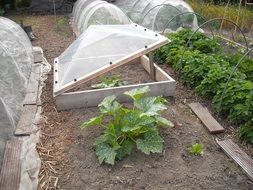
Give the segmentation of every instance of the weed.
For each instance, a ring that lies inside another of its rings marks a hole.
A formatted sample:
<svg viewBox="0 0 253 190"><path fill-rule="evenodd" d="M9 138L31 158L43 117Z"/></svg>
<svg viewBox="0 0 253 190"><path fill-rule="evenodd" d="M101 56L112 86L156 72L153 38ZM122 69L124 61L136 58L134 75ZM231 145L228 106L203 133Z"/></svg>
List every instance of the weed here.
<svg viewBox="0 0 253 190"><path fill-rule="evenodd" d="M113 75L109 77L103 77L99 80L101 80L101 83L94 85L92 85L92 88L98 89L107 88L121 86L125 84L126 84L126 82L122 82L119 78L119 76L115 75Z"/></svg>
<svg viewBox="0 0 253 190"><path fill-rule="evenodd" d="M67 24L67 19L65 17L61 17L57 19L57 29L63 30L63 28L64 30Z"/></svg>
<svg viewBox="0 0 253 190"><path fill-rule="evenodd" d="M196 144L193 144L191 148L189 150L190 153L196 156L202 156L204 153L203 149L203 145L199 143L194 143Z"/></svg>

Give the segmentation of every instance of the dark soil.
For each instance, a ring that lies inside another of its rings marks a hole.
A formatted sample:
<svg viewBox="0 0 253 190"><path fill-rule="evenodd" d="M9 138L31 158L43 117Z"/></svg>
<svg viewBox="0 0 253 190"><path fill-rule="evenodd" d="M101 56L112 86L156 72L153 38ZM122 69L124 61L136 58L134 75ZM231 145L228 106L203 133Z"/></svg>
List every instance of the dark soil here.
<svg viewBox="0 0 253 190"><path fill-rule="evenodd" d="M42 132L41 141L38 145L38 151L42 160L42 166L39 177L40 179L39 189L50 189L97 190L102 189L119 190L123 189L130 190L167 190L172 189L181 190L190 189L245 190L249 188L248 179L234 162L225 155L220 149L215 142L216 136L210 135L193 113L188 108L187 104L193 101L199 101L210 108L210 102L200 98L191 90L178 83L174 99L169 99L168 110L164 112L164 116L177 124L175 128L169 129L162 129L161 134L165 141L163 154L154 154L148 156L136 151L130 156L119 162L117 162L115 166L99 165L96 158L93 144L95 139L102 132L100 128L93 128L82 130L79 127L82 122L98 114L98 108L83 109L60 112L56 110L53 95L53 77L51 72L48 78L42 96L43 115L45 119L41 127ZM55 30L54 16L26 16L24 22L33 26L34 32L39 39L34 42L34 44L42 47L49 62L52 63L53 58L59 56L69 45L73 40L72 36ZM204 146L204 155L201 157L193 156L188 153L188 148L195 142L201 142ZM168 73L177 79L177 76L172 69L163 66ZM230 126L226 126L226 135L235 136L230 130ZM136 72L136 76L140 73Z"/></svg>
<svg viewBox="0 0 253 190"><path fill-rule="evenodd" d="M106 77L110 78L110 77L114 75L118 77L121 82L127 85L137 84L144 83L148 83L153 82L155 81L151 79L149 75L146 71L141 64L129 63L131 64L124 65L109 72L103 75L101 75L101 77L96 78L86 83L79 86L80 87L75 88L72 90L70 91L75 91L86 90L95 89L91 87L94 85L101 83L101 78Z"/></svg>

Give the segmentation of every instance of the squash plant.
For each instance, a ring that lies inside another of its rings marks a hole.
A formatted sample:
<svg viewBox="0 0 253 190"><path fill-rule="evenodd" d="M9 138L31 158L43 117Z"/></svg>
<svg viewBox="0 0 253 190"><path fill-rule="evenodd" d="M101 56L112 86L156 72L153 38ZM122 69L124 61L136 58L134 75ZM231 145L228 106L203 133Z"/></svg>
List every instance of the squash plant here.
<svg viewBox="0 0 253 190"><path fill-rule="evenodd" d="M124 93L125 95L130 97L133 101L133 108L128 108L116 101L116 96L114 95L105 98L99 105L100 115L85 122L81 125L81 128L85 128L96 125L104 128L103 134L95 140L96 150L96 154L101 165L104 162L108 164L114 165L115 160L122 160L125 156L130 155L135 145L139 150L148 155L151 153L162 153L164 140L160 136L158 128L160 126L167 126L172 127L173 123L161 116L162 111L166 110L166 100L161 97L145 97L146 94L149 90L149 86L131 90Z"/></svg>

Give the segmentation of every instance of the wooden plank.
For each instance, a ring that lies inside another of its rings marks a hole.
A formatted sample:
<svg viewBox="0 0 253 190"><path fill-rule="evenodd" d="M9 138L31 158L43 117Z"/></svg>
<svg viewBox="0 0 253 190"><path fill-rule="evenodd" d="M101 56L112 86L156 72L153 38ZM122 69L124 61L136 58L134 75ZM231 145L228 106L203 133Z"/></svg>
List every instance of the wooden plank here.
<svg viewBox="0 0 253 190"><path fill-rule="evenodd" d="M21 171L21 161L20 157L21 153L22 141L16 139L12 139L12 140L7 141L5 149L4 157L1 171L0 178L0 189L5 190L19 190Z"/></svg>
<svg viewBox="0 0 253 190"><path fill-rule="evenodd" d="M0 98L0 140L8 140L13 134L13 129L12 124L13 126L11 119L8 114L8 110L7 112L4 102L2 98ZM1 161L0 163L1 165Z"/></svg>
<svg viewBox="0 0 253 190"><path fill-rule="evenodd" d="M29 80L27 87L27 92L37 92L38 90L39 83L40 79L40 75L39 70L41 68L35 65L33 65L31 74Z"/></svg>
<svg viewBox="0 0 253 190"><path fill-rule="evenodd" d="M156 75L154 64L153 57L153 53L151 52L147 55L149 55L149 60L150 74L151 79L155 80L155 73Z"/></svg>
<svg viewBox="0 0 253 190"><path fill-rule="evenodd" d="M167 44L169 42L167 38L163 38L165 39L158 41L155 43L146 47L144 47L139 50L121 58L111 64L107 63L109 64L107 65L80 78L75 81L70 82L67 84L61 87L59 85L55 84L54 87L54 96L57 96L64 93L65 92L74 88L81 84L85 83L95 78L112 70L120 66L130 62L141 56L149 53L162 46ZM58 77L58 72L54 72L55 78L56 80ZM54 68L57 68L57 62L54 62Z"/></svg>
<svg viewBox="0 0 253 190"><path fill-rule="evenodd" d="M65 93L62 95L56 97L56 102L57 108L58 110L77 109L75 108L92 107L96 106L106 97L112 95L112 94L117 96L117 100L120 102L128 102L131 100L127 96L123 95L124 92L135 88L141 88L139 87L149 86L150 90L149 95L152 96L156 96L160 95L166 97L170 96L174 96L175 90L175 86L176 84L174 80L172 81L166 81L151 83L142 84L134 85L123 86L111 88L82 91L69 93Z"/></svg>
<svg viewBox="0 0 253 190"><path fill-rule="evenodd" d="M18 136L23 135L30 135L33 131L31 126L35 117L37 109L37 106L35 105L25 105L23 108L22 113L20 117L20 119L15 130L14 134Z"/></svg>
<svg viewBox="0 0 253 190"><path fill-rule="evenodd" d="M215 120L209 112L207 108L205 108L199 103L192 103L188 105L197 116L205 126L206 126L210 133L214 134L224 132L224 128Z"/></svg>
<svg viewBox="0 0 253 190"><path fill-rule="evenodd" d="M224 140L220 141L216 139L216 140L218 144L230 158L232 158L242 169L249 178L253 181L253 159L250 158L244 151L240 149L241 148L230 139L226 140Z"/></svg>
<svg viewBox="0 0 253 190"><path fill-rule="evenodd" d="M29 80L28 84L25 98L23 102L23 105L35 105L37 103L38 95L39 85L40 77L41 65L39 64L33 64L32 67L32 71Z"/></svg>
<svg viewBox="0 0 253 190"><path fill-rule="evenodd" d="M33 47L33 53L34 59L34 63L39 63L43 61L43 51L41 47Z"/></svg>
<svg viewBox="0 0 253 190"><path fill-rule="evenodd" d="M164 71L157 65L154 62L155 72L155 80L158 81L174 81L174 79L172 78ZM145 55L143 56L141 56L140 61L145 70L150 74L149 58Z"/></svg>

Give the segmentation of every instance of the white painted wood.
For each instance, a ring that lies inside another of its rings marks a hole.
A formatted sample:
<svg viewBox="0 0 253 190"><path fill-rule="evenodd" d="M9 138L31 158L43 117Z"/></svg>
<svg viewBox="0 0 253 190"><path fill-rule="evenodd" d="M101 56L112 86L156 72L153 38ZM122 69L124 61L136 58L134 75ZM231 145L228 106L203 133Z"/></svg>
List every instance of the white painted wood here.
<svg viewBox="0 0 253 190"><path fill-rule="evenodd" d="M163 96L165 97L174 96L175 92L176 84L175 80L172 78L164 71L158 66L154 62L154 66L156 75L156 82L140 84L123 86L116 87L112 88L98 89L83 91L64 93L61 95L55 97L56 101L57 109L60 110L74 109L79 108L90 107L94 107L98 105L104 98L111 95L115 95L118 97L118 101L123 103L124 102L128 102L131 100L127 96L123 95L124 92L136 88L140 88L145 86L149 86L151 91L148 95L153 96ZM149 58L145 55L138 59L133 60L137 63L139 60L146 71L150 74L150 67Z"/></svg>
<svg viewBox="0 0 253 190"><path fill-rule="evenodd" d="M80 108L87 107L94 107L98 105L105 97L112 95L116 95L119 102L129 102L130 100L131 99L126 96L122 94L125 92L135 88L145 87L143 86L149 86L150 88L149 96L162 96L166 97L170 96L174 96L175 90L175 81L174 80L170 81L166 81L150 83L134 85L123 86L111 88L92 90L75 92L69 93L65 93L59 96L55 97L56 99L57 110L63 110Z"/></svg>
<svg viewBox="0 0 253 190"><path fill-rule="evenodd" d="M157 65L154 62L155 74L155 80L158 81L174 81L174 79L172 78L164 71ZM146 55L142 56L141 55L140 61L145 70L150 74L150 70L149 59Z"/></svg>

